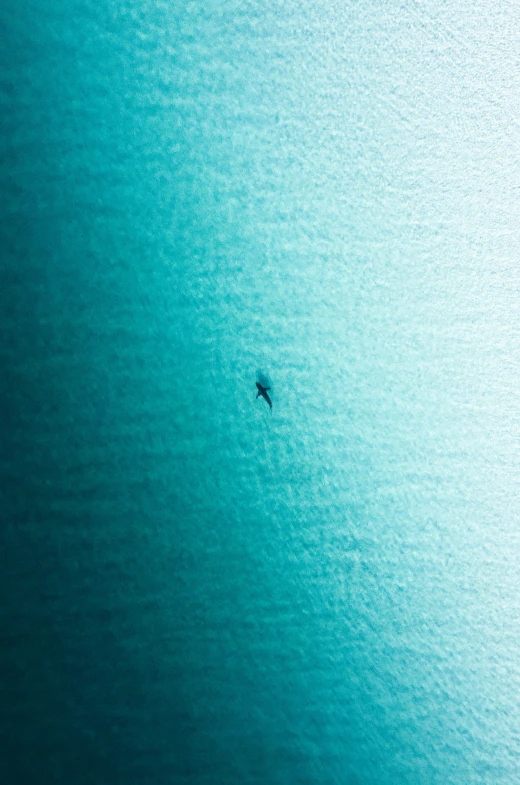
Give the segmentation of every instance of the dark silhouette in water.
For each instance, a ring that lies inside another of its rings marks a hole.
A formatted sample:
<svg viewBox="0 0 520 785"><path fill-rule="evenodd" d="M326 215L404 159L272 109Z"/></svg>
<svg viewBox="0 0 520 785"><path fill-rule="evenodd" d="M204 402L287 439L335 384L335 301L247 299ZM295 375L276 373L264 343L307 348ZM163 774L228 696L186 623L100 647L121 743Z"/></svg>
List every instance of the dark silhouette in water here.
<svg viewBox="0 0 520 785"><path fill-rule="evenodd" d="M258 391L256 398L260 396L262 396L267 402L271 410L272 410L272 403L267 391L271 389L270 387L266 387L262 386L259 382L256 382L256 384Z"/></svg>

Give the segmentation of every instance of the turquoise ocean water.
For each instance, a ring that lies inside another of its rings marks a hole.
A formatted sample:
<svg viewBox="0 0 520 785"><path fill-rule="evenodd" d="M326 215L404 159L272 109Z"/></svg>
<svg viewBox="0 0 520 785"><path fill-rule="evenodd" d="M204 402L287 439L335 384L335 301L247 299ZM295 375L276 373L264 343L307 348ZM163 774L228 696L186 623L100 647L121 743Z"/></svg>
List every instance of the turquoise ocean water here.
<svg viewBox="0 0 520 785"><path fill-rule="evenodd" d="M8 0L2 7L1 80L1 492L1 783L187 784L494 785L520 782L519 426L518 363L520 221L519 34L517 9L512 2L316 2L312 0L199 2ZM272 379L273 412L254 394L258 368Z"/></svg>

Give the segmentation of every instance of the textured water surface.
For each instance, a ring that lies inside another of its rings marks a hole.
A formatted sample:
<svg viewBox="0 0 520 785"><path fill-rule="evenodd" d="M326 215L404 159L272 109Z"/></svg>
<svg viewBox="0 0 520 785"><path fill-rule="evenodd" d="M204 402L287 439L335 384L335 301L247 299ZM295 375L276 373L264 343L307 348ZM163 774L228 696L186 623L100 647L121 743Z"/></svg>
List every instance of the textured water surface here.
<svg viewBox="0 0 520 785"><path fill-rule="evenodd" d="M519 34L514 3L245 2L42 2L7 3L1 11L1 283L2 733L1 780L6 783L125 783L409 785L518 783L520 747L518 408L519 250ZM272 381L273 411L255 394L258 369Z"/></svg>

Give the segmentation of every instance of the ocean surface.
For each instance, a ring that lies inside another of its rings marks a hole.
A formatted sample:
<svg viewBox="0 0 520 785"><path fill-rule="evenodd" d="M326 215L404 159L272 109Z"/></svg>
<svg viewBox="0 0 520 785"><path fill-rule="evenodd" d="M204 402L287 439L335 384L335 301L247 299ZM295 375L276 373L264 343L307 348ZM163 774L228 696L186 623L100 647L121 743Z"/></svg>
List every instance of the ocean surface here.
<svg viewBox="0 0 520 785"><path fill-rule="evenodd" d="M519 402L520 250L520 32L516 2L251 0L68 0L5 0L0 11L0 353L0 680L1 781L2 785L514 785L520 782L520 410ZM254 386L259 371L272 381L272 414Z"/></svg>

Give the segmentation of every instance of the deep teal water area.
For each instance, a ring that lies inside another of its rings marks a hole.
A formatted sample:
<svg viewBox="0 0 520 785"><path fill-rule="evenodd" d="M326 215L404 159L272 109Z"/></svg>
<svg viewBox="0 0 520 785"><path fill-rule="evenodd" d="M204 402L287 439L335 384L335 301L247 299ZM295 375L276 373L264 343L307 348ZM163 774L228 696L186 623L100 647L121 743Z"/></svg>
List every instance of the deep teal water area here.
<svg viewBox="0 0 520 785"><path fill-rule="evenodd" d="M519 318L519 39L516 7L508 2L233 2L8 2L1 9L1 222L1 680L1 783L180 784L496 785L518 782L520 709L518 322ZM258 368L272 379L273 411L254 395Z"/></svg>

